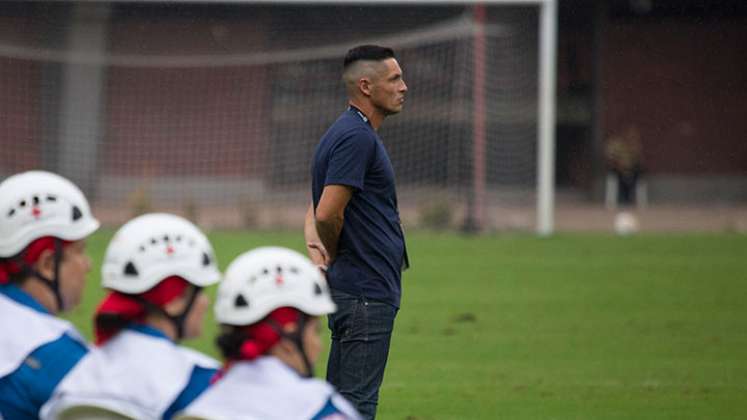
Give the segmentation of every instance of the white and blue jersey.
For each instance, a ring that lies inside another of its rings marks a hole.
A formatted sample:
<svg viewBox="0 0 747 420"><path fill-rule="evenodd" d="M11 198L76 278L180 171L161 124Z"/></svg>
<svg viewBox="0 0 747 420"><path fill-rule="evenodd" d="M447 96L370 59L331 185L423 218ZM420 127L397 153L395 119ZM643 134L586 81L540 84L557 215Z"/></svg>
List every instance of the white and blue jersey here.
<svg viewBox="0 0 747 420"><path fill-rule="evenodd" d="M238 362L231 367L224 376L191 404L181 415L185 417L215 420L357 420L361 418L352 405L336 392L329 383L313 378L303 378L295 371L273 356L265 356L253 361Z"/></svg>
<svg viewBox="0 0 747 420"><path fill-rule="evenodd" d="M42 409L41 419L54 419L60 411L72 406L87 405L102 407L142 420L157 419L168 419L188 405L207 388L219 365L217 361L193 350L178 345L157 329L143 325L133 324L119 333L103 346L92 350L59 385L51 399Z"/></svg>
<svg viewBox="0 0 747 420"><path fill-rule="evenodd" d="M59 383L88 352L88 348L83 339L71 324L52 315L34 299L15 285L2 285L0 289L0 417L9 420L38 418L40 408L48 400Z"/></svg>

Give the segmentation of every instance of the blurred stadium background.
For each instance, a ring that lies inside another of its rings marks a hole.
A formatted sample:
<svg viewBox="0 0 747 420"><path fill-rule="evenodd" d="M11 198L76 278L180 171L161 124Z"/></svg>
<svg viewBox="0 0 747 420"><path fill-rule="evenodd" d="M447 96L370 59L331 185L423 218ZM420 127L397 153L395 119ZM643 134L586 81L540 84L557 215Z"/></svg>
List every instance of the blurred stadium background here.
<svg viewBox="0 0 747 420"><path fill-rule="evenodd" d="M47 168L75 180L93 200L97 215L113 226L142 211L163 210L181 213L211 228L298 228L308 197L310 155L321 134L345 106L339 75L341 57L350 45L377 41L397 48L410 89L406 110L386 123L381 132L394 161L405 225L463 227L475 217L484 230L531 230L536 227L538 152L539 7L533 2L386 4L231 2L55 2L1 2L0 12L0 177L31 168ZM638 210L643 230L747 230L747 120L741 116L747 85L743 45L746 8L741 1L565 0L558 1L554 175L555 221L558 230L611 230L614 212L604 209L606 171L603 158L605 140L633 124L641 133L649 206Z"/></svg>

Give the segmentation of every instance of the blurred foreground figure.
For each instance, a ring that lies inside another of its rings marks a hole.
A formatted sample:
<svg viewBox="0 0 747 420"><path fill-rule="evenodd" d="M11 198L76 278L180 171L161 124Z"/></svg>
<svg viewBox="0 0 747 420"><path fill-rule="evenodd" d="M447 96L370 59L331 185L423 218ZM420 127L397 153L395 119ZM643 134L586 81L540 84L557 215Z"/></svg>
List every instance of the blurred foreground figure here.
<svg viewBox="0 0 747 420"><path fill-rule="evenodd" d="M118 231L109 245L102 268L102 285L111 291L100 304L95 315L95 332L97 348L92 350L65 379L42 410L42 418L77 418L66 414L81 407L97 407L121 414L123 418L144 419L169 419L207 388L219 365L215 360L177 344L182 338L195 338L201 334L203 320L210 301L201 288L218 282L220 277L211 246L204 234L188 220L169 214L147 214L131 220Z"/></svg>
<svg viewBox="0 0 747 420"><path fill-rule="evenodd" d="M265 420L360 419L354 408L326 382L313 378L313 366L317 359L321 348L319 335L320 323L318 317L334 312L335 306L330 297L328 287L319 270L306 257L285 248L265 247L242 254L230 265L220 286L215 308L216 320L221 323L222 333L218 339L218 344L226 360L220 379L191 405L187 409L181 419L260 419Z"/></svg>
<svg viewBox="0 0 747 420"><path fill-rule="evenodd" d="M52 173L40 171L31 171L11 176L0 184L0 419L34 419L57 385L89 350L83 339L69 322L56 318L56 314L75 307L80 301L91 262L85 251L85 239L99 227L99 223L91 214L89 204L80 190L68 180Z"/></svg>

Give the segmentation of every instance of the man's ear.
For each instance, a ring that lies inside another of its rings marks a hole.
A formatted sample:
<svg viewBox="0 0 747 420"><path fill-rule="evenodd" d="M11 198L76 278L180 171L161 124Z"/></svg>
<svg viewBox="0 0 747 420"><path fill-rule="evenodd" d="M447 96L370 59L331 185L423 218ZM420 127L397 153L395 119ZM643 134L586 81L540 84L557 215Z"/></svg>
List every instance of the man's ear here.
<svg viewBox="0 0 747 420"><path fill-rule="evenodd" d="M358 80L358 87L361 92L367 97L371 96L371 91L372 85L371 81L368 77L364 77Z"/></svg>
<svg viewBox="0 0 747 420"><path fill-rule="evenodd" d="M55 267L54 255L54 251L50 249L45 249L40 255L33 267L37 272L43 276L48 279L52 279L54 275Z"/></svg>

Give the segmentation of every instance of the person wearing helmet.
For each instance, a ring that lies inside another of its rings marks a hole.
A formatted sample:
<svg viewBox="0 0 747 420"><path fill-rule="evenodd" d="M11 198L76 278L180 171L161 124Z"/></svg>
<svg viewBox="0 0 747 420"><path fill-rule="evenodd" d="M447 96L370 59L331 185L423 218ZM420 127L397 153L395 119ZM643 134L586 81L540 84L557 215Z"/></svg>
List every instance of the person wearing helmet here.
<svg viewBox="0 0 747 420"><path fill-rule="evenodd" d="M171 214L147 214L128 221L114 236L107 249L102 269L102 285L110 291L98 307L94 321L97 348L91 351L58 387L53 397L42 409L42 418L55 418L64 410L83 405L100 407L138 419L169 419L207 388L219 365L215 360L177 344L182 338L195 338L201 334L202 324L209 302L202 288L217 283L220 277L211 245L205 235L189 221Z"/></svg>
<svg viewBox="0 0 747 420"><path fill-rule="evenodd" d="M219 288L215 306L215 315L223 331L216 341L226 361L217 382L191 404L179 418L184 419L340 419L360 419L356 410L326 382L313 378L313 367L321 348L319 333L320 323L318 317L335 311L326 282L317 267L307 258L292 250L276 247L263 247L243 254L231 263Z"/></svg>
<svg viewBox="0 0 747 420"><path fill-rule="evenodd" d="M43 403L48 400L54 388L89 350L84 340L71 324L54 316L79 304L91 262L85 251L86 238L99 227L99 222L92 216L88 202L77 186L59 175L42 171L30 171L11 176L0 184L0 416L9 419L36 418Z"/></svg>

